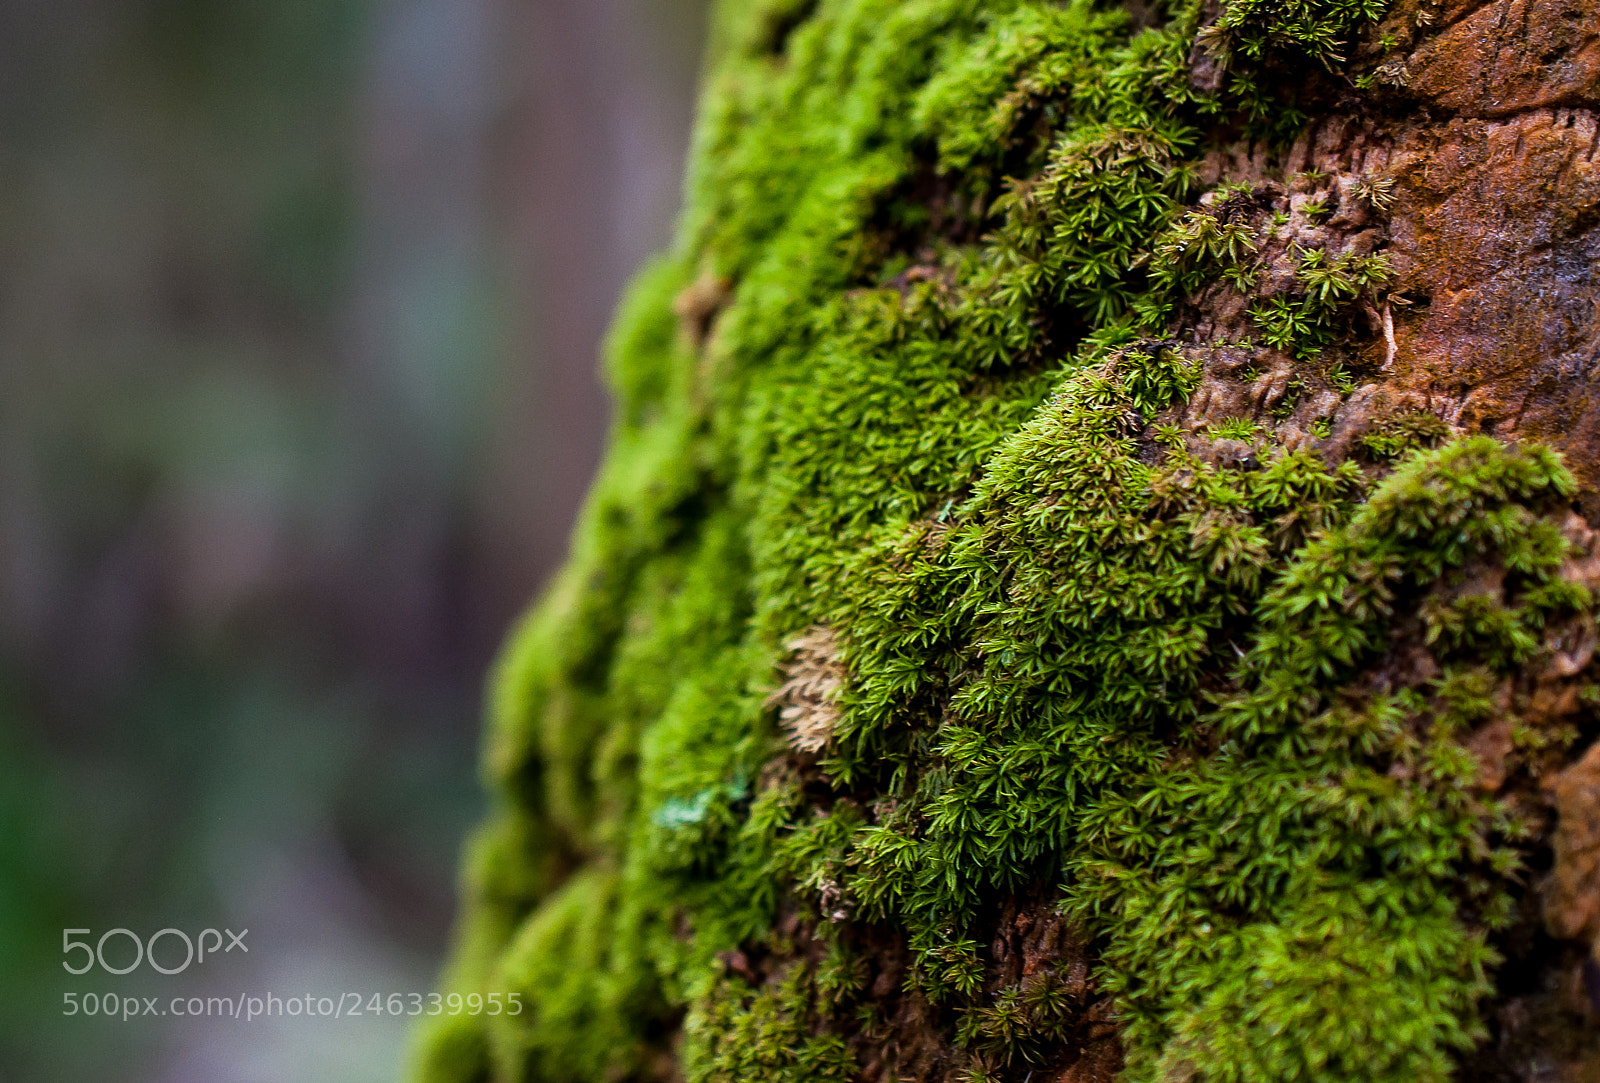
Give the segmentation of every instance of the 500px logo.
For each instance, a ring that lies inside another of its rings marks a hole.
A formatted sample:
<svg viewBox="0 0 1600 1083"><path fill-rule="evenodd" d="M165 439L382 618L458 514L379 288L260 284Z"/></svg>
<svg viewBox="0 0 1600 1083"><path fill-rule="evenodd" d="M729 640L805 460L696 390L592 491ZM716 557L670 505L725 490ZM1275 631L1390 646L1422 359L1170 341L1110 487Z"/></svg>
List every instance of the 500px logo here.
<svg viewBox="0 0 1600 1083"><path fill-rule="evenodd" d="M205 962L207 955L225 954L238 949L248 954L249 948L244 942L248 929L236 933L231 930L204 929L193 939L184 931L174 928L162 929L143 940L127 928L115 928L103 932L92 948L89 940L76 940L76 936L94 937L91 929L63 929L63 954L72 957L77 950L84 953L81 966L73 966L74 958L65 959L61 965L69 974L84 975L97 965L105 972L114 975L126 975L147 961L151 968L164 975L181 974L192 964ZM124 940L132 944L133 953L132 962L119 968L106 960L108 941L114 946L116 954L125 960L127 948L121 946ZM169 966L157 961L156 949L164 940L163 955L168 963L175 962L178 942L182 944L183 958L181 963ZM224 933L228 939L224 948Z"/></svg>

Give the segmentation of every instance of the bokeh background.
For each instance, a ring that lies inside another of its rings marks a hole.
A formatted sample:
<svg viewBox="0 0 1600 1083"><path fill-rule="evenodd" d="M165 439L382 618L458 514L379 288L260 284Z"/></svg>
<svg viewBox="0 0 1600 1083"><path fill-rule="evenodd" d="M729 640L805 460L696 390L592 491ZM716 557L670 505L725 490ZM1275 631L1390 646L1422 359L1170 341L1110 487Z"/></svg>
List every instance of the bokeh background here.
<svg viewBox="0 0 1600 1083"><path fill-rule="evenodd" d="M704 30L703 0L0 0L0 1080L372 1081L397 1079L412 1026L407 1018L205 1020L63 1018L63 991L141 995L402 993L429 989L448 946L458 844L483 807L474 765L484 673L500 638L558 561L605 435L607 403L596 373L597 346L626 277L671 235ZM62 971L61 929L249 928L248 947L175 976L71 977Z"/></svg>

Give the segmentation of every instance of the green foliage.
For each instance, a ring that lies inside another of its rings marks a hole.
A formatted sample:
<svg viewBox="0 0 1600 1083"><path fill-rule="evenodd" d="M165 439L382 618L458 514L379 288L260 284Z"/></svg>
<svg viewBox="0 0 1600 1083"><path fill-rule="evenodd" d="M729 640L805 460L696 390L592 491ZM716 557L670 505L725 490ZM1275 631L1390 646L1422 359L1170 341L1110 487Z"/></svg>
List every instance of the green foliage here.
<svg viewBox="0 0 1600 1083"><path fill-rule="evenodd" d="M644 275L621 313L608 364L620 401L612 448L562 577L508 649L497 683L487 763L504 808L476 848L455 985L523 991L528 1013L485 1020L478 1046L454 1022L432 1043L434 1065L486 1054L505 1076L591 1081L651 1072L683 1014L679 1065L689 1081L845 1079L855 1068L848 1041L873 1011L838 926L879 922L903 934L912 958L906 984L947 1010L973 1079L1014 1078L1062 1036L1074 1007L1049 970L996 992L981 928L1008 894L1050 886L1101 947L1099 987L1116 995L1131 1080L1431 1079L1470 1040L1521 831L1513 811L1474 796L1459 736L1487 716L1494 683L1537 651L1545 626L1590 604L1558 577L1571 481L1551 454L1477 437L1448 443L1438 421L1406 414L1379 423L1362 443L1365 465L1282 447L1270 425L1242 418L1185 433L1173 412L1198 387L1200 364L1164 332L1175 300L1226 276L1247 287L1273 222L1247 186L1223 186L1206 206L1187 209L1205 131L1219 116L1246 126L1264 90L1198 93L1186 78L1200 7L1176 3L1165 25L1135 33L1123 15L1028 0L822 0L814 5L724 4L680 247ZM1349 312L1388 284L1383 257L1300 251L1293 285L1255 311L1267 344L1305 354L1348 333ZM1220 18L1236 85L1273 49L1330 61L1371 5L1234 1ZM786 751L768 699L795 635L827 628L845 673L821 762ZM1419 684L1362 683L1403 624L1436 659L1438 675ZM971 197L942 226L909 194L931 178ZM1224 467L1203 456L1214 439L1249 440L1254 454Z"/></svg>
<svg viewBox="0 0 1600 1083"><path fill-rule="evenodd" d="M1212 280L1243 267L1259 248L1259 229L1247 218L1223 220L1214 208L1201 208L1184 214L1163 234L1154 247L1153 277L1160 288L1182 294L1193 293Z"/></svg>
<svg viewBox="0 0 1600 1083"><path fill-rule="evenodd" d="M854 1059L838 1036L816 1033L812 1009L817 999L816 980L807 966L797 964L787 975L756 990L737 978L723 979L714 995L696 1007L685 1022L686 1051L682 1064L687 1077L714 1083L748 1083L753 1080L787 1083L850 1079L854 1073Z"/></svg>
<svg viewBox="0 0 1600 1083"><path fill-rule="evenodd" d="M1279 293L1252 307L1249 313L1262 331L1262 341L1269 346L1304 357L1312 356L1332 341L1342 313L1354 303L1374 295L1392 280L1386 256L1379 254L1362 256L1350 252L1331 258L1322 250L1313 249L1300 252L1296 268L1296 288L1292 293Z"/></svg>
<svg viewBox="0 0 1600 1083"><path fill-rule="evenodd" d="M988 1068L1041 1063L1053 1043L1059 1043L1069 1031L1079 999L1061 977L1048 971L1041 971L1001 991L990 1005L965 1011L958 1030L957 1043L977 1053L974 1062Z"/></svg>
<svg viewBox="0 0 1600 1083"><path fill-rule="evenodd" d="M1389 5L1385 0L1230 0L1204 40L1206 45L1224 57L1235 53L1255 60L1274 50L1284 50L1312 57L1331 69L1344 61L1344 45L1359 30L1381 17Z"/></svg>
<svg viewBox="0 0 1600 1083"><path fill-rule="evenodd" d="M1307 250L1299 258L1296 276L1303 288L1307 303L1324 310L1334 309L1386 285L1391 277L1386 257L1382 254L1362 256L1349 252L1331 260L1323 250Z"/></svg>
<svg viewBox="0 0 1600 1083"><path fill-rule="evenodd" d="M1300 1078L1399 1081L1446 1080L1454 1075L1450 1048L1469 1047L1477 1032L1462 1021L1471 1018L1472 999L1487 989L1474 978L1488 958L1481 944L1463 940L1449 910L1417 916L1392 916L1336 887L1308 897L1280 922L1252 924L1210 936L1204 964L1178 978L1193 999L1172 1013L1171 1036L1150 1074L1155 1078L1191 1078L1239 1083ZM1137 1078L1147 1069L1136 1062L1126 1075ZM1408 1040L1372 1040L1368 1035L1403 1036Z"/></svg>
<svg viewBox="0 0 1600 1083"><path fill-rule="evenodd" d="M1263 427L1247 418L1231 418L1214 424L1209 427L1209 435L1217 439L1228 439L1244 441L1251 441Z"/></svg>
<svg viewBox="0 0 1600 1083"><path fill-rule="evenodd" d="M1094 74L1093 68L1127 24L1124 12L1098 13L1087 4L1075 3L1060 7L1025 5L994 21L991 31L980 36L936 72L918 98L916 118L919 128L935 137L940 165L945 171L971 173L975 167L998 166L1019 148L1012 146L1020 124L1036 111L1050 130L1058 128L1070 109L1074 90ZM985 180L992 180L991 170L981 170Z"/></svg>
<svg viewBox="0 0 1600 1083"><path fill-rule="evenodd" d="M1555 512L1572 496L1573 482L1552 455L1476 437L1409 459L1342 526L1310 541L1257 604L1258 628L1234 675L1235 687L1200 724L1221 747L1217 755L1173 765L1099 805L1082 823L1092 842L1069 867L1067 909L1107 933L1106 982L1123 996L1133 1079L1163 1078L1183 1064L1193 1078L1249 1081L1291 1078L1445 1079L1451 1072L1450 1050L1468 1047L1478 1034L1470 1007L1493 960L1480 931L1509 917L1504 878L1519 863L1514 851L1496 850L1495 832L1514 833L1511 811L1471 796L1477 763L1450 738L1492 710L1490 674L1510 671L1527 657L1565 550ZM1514 571L1517 581L1490 620L1445 644L1452 667L1423 688L1353 697L1347 683L1386 648L1391 627L1403 611L1447 610L1459 570L1486 561ZM1557 607L1588 604L1569 594Z"/></svg>
<svg viewBox="0 0 1600 1083"><path fill-rule="evenodd" d="M1387 462L1395 460L1406 452L1414 449L1435 447L1447 439L1451 431L1449 425L1435 414L1425 411L1409 411L1385 418L1372 427L1360 440L1361 447L1376 460Z"/></svg>
<svg viewBox="0 0 1600 1083"><path fill-rule="evenodd" d="M1284 220L1267 214L1249 186L1224 184L1211 193L1211 202L1181 214L1156 239L1148 254L1150 293L1134 302L1140 324L1148 328L1162 328L1171 316L1175 303L1220 280L1248 294L1254 290L1266 264L1264 244ZM1385 255L1359 255L1350 251L1334 257L1320 249L1290 249L1296 261L1293 287L1258 299L1248 309L1265 345L1303 357L1312 356L1335 339L1343 327L1343 317L1352 305L1375 299L1392 278ZM1305 203L1301 212L1310 220L1326 212L1321 203Z"/></svg>

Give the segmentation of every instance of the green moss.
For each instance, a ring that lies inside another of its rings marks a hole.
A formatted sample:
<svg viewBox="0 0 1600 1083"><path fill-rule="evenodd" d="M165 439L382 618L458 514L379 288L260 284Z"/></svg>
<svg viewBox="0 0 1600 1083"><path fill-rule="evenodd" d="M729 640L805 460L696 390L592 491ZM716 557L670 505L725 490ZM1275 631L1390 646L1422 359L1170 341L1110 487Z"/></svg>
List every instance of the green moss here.
<svg viewBox="0 0 1600 1083"><path fill-rule="evenodd" d="M685 1023L684 1075L711 1083L744 1083L756 1079L784 1083L851 1079L856 1066L842 1039L825 1032L817 1033L817 982L809 967L800 963L757 990L738 978L723 978L712 995L698 1002Z"/></svg>
<svg viewBox="0 0 1600 1083"><path fill-rule="evenodd" d="M1361 256L1348 252L1332 259L1321 249L1300 252L1296 268L1297 288L1290 294L1278 294L1251 308L1251 316L1261 330L1264 344L1304 357L1313 356L1332 341L1344 312L1353 304L1372 295L1388 283L1392 277L1384 255Z"/></svg>
<svg viewBox="0 0 1600 1083"><path fill-rule="evenodd" d="M1364 451L1379 461L1390 462L1412 449L1436 447L1450 436L1450 427L1438 415L1425 411L1407 411L1381 420L1362 436L1360 444Z"/></svg>
<svg viewBox="0 0 1600 1083"><path fill-rule="evenodd" d="M993 182L993 170L1016 153L1020 127L1035 113L1038 127L1051 132L1060 128L1072 111L1074 90L1083 84L1128 22L1122 12L1098 13L1082 3L1063 7L1023 6L994 21L989 32L977 37L935 73L917 99L917 127L935 138L939 163L947 172L976 173L982 181ZM1018 172L1026 176L1044 163L1035 160ZM1022 151L1043 150L1024 141Z"/></svg>
<svg viewBox="0 0 1600 1083"><path fill-rule="evenodd" d="M1226 282L1248 295L1253 293L1268 261L1263 250L1272 233L1287 222L1266 214L1270 202L1260 199L1249 186L1224 184L1210 194L1211 203L1188 211L1172 222L1151 247L1148 260L1153 288L1136 302L1140 323L1149 328L1165 327L1177 304L1215 282ZM1346 331L1348 313L1356 304L1373 301L1392 279L1386 256L1347 252L1334 256L1321 249L1302 249L1292 245L1289 250L1294 259L1293 287L1256 299L1249 310L1264 345L1310 359ZM1326 212L1320 203L1307 202L1300 210L1308 221Z"/></svg>
<svg viewBox="0 0 1600 1083"><path fill-rule="evenodd" d="M477 1020L469 1016L458 1015L431 1028L427 1035L426 1045L415 1059L415 1073L422 1078L470 1081L488 1080L491 1074L492 1064L487 1044L487 1036Z"/></svg>
<svg viewBox="0 0 1600 1083"><path fill-rule="evenodd" d="M1262 1081L1287 1078L1444 1079L1451 1073L1450 1053L1479 1037L1471 1004L1486 989L1484 932L1509 917L1506 872L1518 863L1514 851L1496 850L1495 836L1516 833L1510 810L1472 796L1477 763L1451 738L1485 710L1485 674L1511 672L1531 652L1565 548L1556 515L1573 493L1573 483L1548 452L1508 449L1482 436L1408 459L1343 525L1300 549L1257 605L1258 626L1235 674L1236 690L1200 722L1220 751L1202 760L1165 771L1100 804L1083 825L1095 841L1069 869L1068 908L1108 934L1107 981L1126 1004L1131 1078L1160 1078L1179 1060L1191 1062L1201 1078ZM1438 656L1453 667L1431 682L1393 694L1368 690L1354 680L1389 647L1391 631L1407 612L1426 615L1452 594L1463 568L1488 564L1514 570L1515 583L1493 619L1444 644ZM1567 594L1558 606L1584 606L1586 600Z"/></svg>
<svg viewBox="0 0 1600 1083"><path fill-rule="evenodd" d="M1060 1035L1066 1010L1051 972L997 990L981 938L998 905L1013 893L1049 891L1098 943L1101 987L1116 995L1131 1079L1436 1078L1469 1039L1517 856L1517 818L1464 786L1475 768L1456 740L1487 711L1488 686L1529 659L1547 625L1590 603L1557 577L1570 480L1548 452L1447 435L1406 416L1375 427L1358 465L1281 447L1271 425L1241 419L1190 434L1176 415L1201 378L1200 352L1164 337L1182 297L1222 279L1247 288L1272 221L1238 185L1190 207L1207 141L1253 130L1263 101L1290 107L1262 72L1306 54L1331 63L1374 4L1229 2L1202 45L1226 49L1231 81L1206 94L1189 79L1201 5L1176 2L1153 30L1091 4L1032 0L824 0L720 5L680 245L644 274L620 311L607 359L619 406L610 449L561 576L509 645L496 678L485 762L500 808L471 850L452 989L519 992L525 1013L446 1019L422 1040L423 1080L654 1078L674 1051L687 1080L848 1078L854 1035L879 1032L838 928L878 923L903 935L912 958L907 984L939 1004L974 1078L1015 1078ZM1303 352L1351 337L1351 311L1388 280L1383 258L1301 253L1293 285L1255 313L1266 343ZM821 762L787 750L769 698L795 635L828 628L845 674ZM1403 626L1437 659L1436 677L1382 687L1367 679ZM1251 440L1249 460L1222 467L1205 456L1212 438ZM937 216L913 194L932 187L948 196Z"/></svg>
<svg viewBox="0 0 1600 1083"><path fill-rule="evenodd" d="M1388 5L1381 0L1231 0L1213 25L1216 31L1205 39L1208 47L1227 55L1235 52L1256 60L1277 49L1311 56L1331 68L1343 62L1348 40L1357 32L1383 15Z"/></svg>

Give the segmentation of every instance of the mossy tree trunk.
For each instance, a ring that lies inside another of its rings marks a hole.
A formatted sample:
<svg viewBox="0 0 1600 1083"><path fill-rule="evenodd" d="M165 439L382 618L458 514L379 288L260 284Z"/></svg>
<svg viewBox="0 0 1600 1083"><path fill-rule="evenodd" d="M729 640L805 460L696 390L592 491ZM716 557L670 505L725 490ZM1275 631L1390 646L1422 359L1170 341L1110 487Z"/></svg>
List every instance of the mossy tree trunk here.
<svg viewBox="0 0 1600 1083"><path fill-rule="evenodd" d="M465 918L449 988L519 1009L442 1015L423 1035L419 1074L425 1081L778 1080L1590 1080L1600 1078L1600 708L1593 592L1600 584L1600 315L1600 19L1584 0L1125 0L726 0L718 13L681 240L629 293L608 350L619 420L565 572L505 651L486 754L499 805L467 857Z"/></svg>

